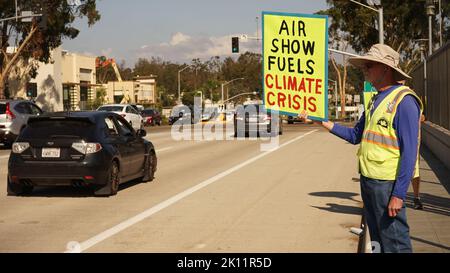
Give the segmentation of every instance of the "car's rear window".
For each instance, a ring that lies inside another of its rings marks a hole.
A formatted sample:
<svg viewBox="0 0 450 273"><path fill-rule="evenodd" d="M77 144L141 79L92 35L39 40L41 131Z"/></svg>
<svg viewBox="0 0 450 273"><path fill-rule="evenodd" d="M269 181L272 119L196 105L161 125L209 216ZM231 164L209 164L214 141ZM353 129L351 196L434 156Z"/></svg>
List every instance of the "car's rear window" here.
<svg viewBox="0 0 450 273"><path fill-rule="evenodd" d="M98 108L98 111L102 111L115 112L121 112L123 110L123 106L105 106Z"/></svg>
<svg viewBox="0 0 450 273"><path fill-rule="evenodd" d="M37 120L39 121L34 121L28 124L22 132L22 136L26 138L37 138L41 139L62 138L72 137L89 138L93 138L95 131L95 124L88 121L76 120Z"/></svg>
<svg viewBox="0 0 450 273"><path fill-rule="evenodd" d="M154 113L154 111L152 110L144 110L143 109L142 114L153 115Z"/></svg>
<svg viewBox="0 0 450 273"><path fill-rule="evenodd" d="M0 114L4 114L6 111L6 104L0 104Z"/></svg>

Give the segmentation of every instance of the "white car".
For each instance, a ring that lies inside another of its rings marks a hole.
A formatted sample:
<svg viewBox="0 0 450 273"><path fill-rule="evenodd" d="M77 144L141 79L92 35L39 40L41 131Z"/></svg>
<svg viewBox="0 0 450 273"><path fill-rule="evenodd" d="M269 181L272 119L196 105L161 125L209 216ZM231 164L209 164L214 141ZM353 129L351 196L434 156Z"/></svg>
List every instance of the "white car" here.
<svg viewBox="0 0 450 273"><path fill-rule="evenodd" d="M104 105L99 107L96 111L103 111L114 112L120 115L126 119L135 130L141 129L143 126L143 119L141 115L135 110L135 108L128 104L107 104L109 105Z"/></svg>

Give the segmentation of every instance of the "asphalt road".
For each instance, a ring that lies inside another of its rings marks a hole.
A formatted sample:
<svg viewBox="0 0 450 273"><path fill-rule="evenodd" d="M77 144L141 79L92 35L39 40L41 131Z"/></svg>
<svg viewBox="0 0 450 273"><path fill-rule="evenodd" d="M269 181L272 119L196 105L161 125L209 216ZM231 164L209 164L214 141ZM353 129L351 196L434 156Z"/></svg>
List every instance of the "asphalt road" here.
<svg viewBox="0 0 450 273"><path fill-rule="evenodd" d="M37 188L30 196L14 197L6 195L6 175L9 150L0 148L0 252L63 252L67 250L89 252L357 252L358 238L349 232L350 227L359 226L361 219L361 206L355 154L356 147L343 142L316 125L296 124L284 126L284 133L279 140L280 148L263 152L260 144L267 144L269 140L256 139L187 141L175 141L168 126L148 128L147 138L154 143L159 161L155 181L148 183L131 182L122 185L117 196L106 198L94 198L89 190L73 188Z"/></svg>

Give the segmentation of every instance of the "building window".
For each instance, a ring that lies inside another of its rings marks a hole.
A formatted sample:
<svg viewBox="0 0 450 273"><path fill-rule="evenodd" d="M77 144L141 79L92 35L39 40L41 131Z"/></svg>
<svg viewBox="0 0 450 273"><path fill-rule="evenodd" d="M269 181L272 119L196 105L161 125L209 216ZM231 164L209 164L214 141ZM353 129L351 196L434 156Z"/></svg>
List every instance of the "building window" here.
<svg viewBox="0 0 450 273"><path fill-rule="evenodd" d="M70 87L67 85L63 85L63 106L65 111L70 110Z"/></svg>
<svg viewBox="0 0 450 273"><path fill-rule="evenodd" d="M89 91L89 86L90 82L84 81L80 81L80 109L83 110L87 110L88 105Z"/></svg>

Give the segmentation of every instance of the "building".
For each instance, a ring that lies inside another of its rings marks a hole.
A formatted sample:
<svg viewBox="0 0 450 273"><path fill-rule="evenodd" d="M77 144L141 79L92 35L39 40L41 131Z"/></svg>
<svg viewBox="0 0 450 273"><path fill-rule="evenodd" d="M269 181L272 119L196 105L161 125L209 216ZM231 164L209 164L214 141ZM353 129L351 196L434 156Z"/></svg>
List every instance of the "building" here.
<svg viewBox="0 0 450 273"><path fill-rule="evenodd" d="M21 69L11 74L8 82L10 97L33 99L45 111L80 110L90 109L89 104L95 97L95 88L101 85L96 85L96 76L95 61L96 57L72 53L67 52L60 47L53 50L51 54L51 60L48 64L36 62L39 67L37 71L37 76L33 80L29 77L27 71L34 61L30 59L29 63L20 63Z"/></svg>
<svg viewBox="0 0 450 273"><path fill-rule="evenodd" d="M96 57L92 56L70 53L66 51L62 51L61 57L62 75L62 102L65 110L92 110L89 104L91 102L95 99L96 94L95 89L101 86L96 84L96 72L95 61Z"/></svg>
<svg viewBox="0 0 450 273"><path fill-rule="evenodd" d="M107 83L107 95L109 103L134 103L148 105L152 105L156 103L157 96L156 91L156 76L151 75L149 76L139 76L135 77L132 81L111 81Z"/></svg>

